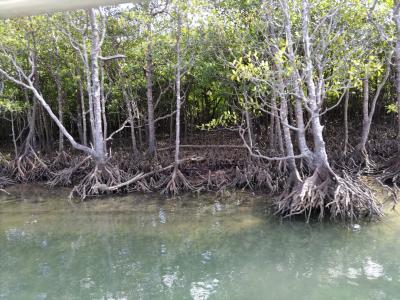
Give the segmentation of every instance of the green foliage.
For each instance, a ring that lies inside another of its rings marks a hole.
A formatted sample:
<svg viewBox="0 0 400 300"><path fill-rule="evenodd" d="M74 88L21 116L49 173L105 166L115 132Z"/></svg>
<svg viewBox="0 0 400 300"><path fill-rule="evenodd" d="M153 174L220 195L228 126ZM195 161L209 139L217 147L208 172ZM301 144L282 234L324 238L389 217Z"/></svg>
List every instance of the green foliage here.
<svg viewBox="0 0 400 300"><path fill-rule="evenodd" d="M214 129L218 127L227 127L237 125L238 121L238 115L234 112L232 112L228 110L229 111L224 111L220 117L216 119L213 119L209 122L201 125L197 127L202 130L210 130Z"/></svg>
<svg viewBox="0 0 400 300"><path fill-rule="evenodd" d="M250 81L256 78L259 80L268 76L269 66L268 61L260 59L258 55L257 51L251 52L251 51L244 56L245 57L240 57L232 62L232 71L231 80L234 80L238 82L245 81Z"/></svg>
<svg viewBox="0 0 400 300"><path fill-rule="evenodd" d="M398 108L396 104L394 103L389 103L391 104L387 104L386 107L385 105L386 111L388 114L392 113L396 113L397 115L398 111Z"/></svg>
<svg viewBox="0 0 400 300"><path fill-rule="evenodd" d="M14 112L18 113L24 111L27 107L28 106L27 103L12 101L0 98L0 112L4 111L5 112Z"/></svg>

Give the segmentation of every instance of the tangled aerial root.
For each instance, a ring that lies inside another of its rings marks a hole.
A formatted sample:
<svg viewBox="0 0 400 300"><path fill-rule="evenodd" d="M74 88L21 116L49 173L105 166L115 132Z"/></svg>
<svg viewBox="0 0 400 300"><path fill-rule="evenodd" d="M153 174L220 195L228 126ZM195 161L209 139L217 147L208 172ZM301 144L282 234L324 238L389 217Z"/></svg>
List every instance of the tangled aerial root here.
<svg viewBox="0 0 400 300"><path fill-rule="evenodd" d="M400 156L399 153L396 157L384 163L379 169L381 169L376 173L380 174L376 177L384 184L393 186L398 189L400 186Z"/></svg>
<svg viewBox="0 0 400 300"><path fill-rule="evenodd" d="M176 195L181 191L192 191L196 190L194 186L190 183L179 169L178 166L175 166L172 171L171 175L164 179L160 186L164 186L166 187L162 189L161 193L167 195Z"/></svg>
<svg viewBox="0 0 400 300"><path fill-rule="evenodd" d="M400 156L398 153L394 158L386 161L381 167L377 169L376 176L377 180L383 185L391 191L394 204L393 209L396 206L399 199L400 185Z"/></svg>
<svg viewBox="0 0 400 300"><path fill-rule="evenodd" d="M315 170L312 176L292 187L291 191L284 193L276 203L276 214L280 215L284 218L289 218L293 216L301 215L305 216L307 222L309 222L312 216L318 215L318 220L323 220L327 215L334 220L338 219L354 221L355 220L367 218L379 218L383 215L381 206L375 199L367 187L359 181L355 180L345 173L342 178L323 167Z"/></svg>
<svg viewBox="0 0 400 300"><path fill-rule="evenodd" d="M92 171L87 174L79 184L75 185L70 194L70 198L74 197L78 197L82 200L90 196L104 194L109 186L113 186L121 183L122 177L120 170L109 163L104 164L106 165L100 166L96 165Z"/></svg>
<svg viewBox="0 0 400 300"><path fill-rule="evenodd" d="M32 150L29 154L25 154L15 159L9 163L9 168L13 178L14 178L19 182L31 182L40 181L44 179L48 178L50 171L48 165L46 161L38 157L36 153Z"/></svg>
<svg viewBox="0 0 400 300"><path fill-rule="evenodd" d="M353 151L348 154L344 159L339 157L338 161L341 161L340 168L345 169L347 172L355 174L355 173L372 174L377 167L376 163L370 156L366 150L361 150L356 147Z"/></svg>
<svg viewBox="0 0 400 300"><path fill-rule="evenodd" d="M203 177L204 181L199 183L199 186L204 185L207 191L215 191L213 190L219 191L223 190L231 181L229 177L225 171L221 170L215 171L213 172L209 169L207 178Z"/></svg>
<svg viewBox="0 0 400 300"><path fill-rule="evenodd" d="M53 170L61 170L69 167L76 164L77 160L77 157L73 157L68 153L64 151L60 151L62 152L57 152L57 154L53 159L52 157L52 162L50 168ZM82 157L78 157L79 161L81 158Z"/></svg>
<svg viewBox="0 0 400 300"><path fill-rule="evenodd" d="M274 180L271 175L268 169L259 165L251 164L242 170L236 167L235 174L231 185L237 187L244 188L242 189L248 188L253 189L257 188L261 189L262 188L266 188L270 192L276 192L279 188L277 182L279 182L278 180Z"/></svg>
<svg viewBox="0 0 400 300"><path fill-rule="evenodd" d="M76 181L76 177L79 177L79 175L87 173L89 169L92 165L90 160L90 156L84 157L86 158L77 157L70 160L70 167L65 168L51 173L50 178L47 184L52 187L57 186L69 186L74 183L74 178Z"/></svg>

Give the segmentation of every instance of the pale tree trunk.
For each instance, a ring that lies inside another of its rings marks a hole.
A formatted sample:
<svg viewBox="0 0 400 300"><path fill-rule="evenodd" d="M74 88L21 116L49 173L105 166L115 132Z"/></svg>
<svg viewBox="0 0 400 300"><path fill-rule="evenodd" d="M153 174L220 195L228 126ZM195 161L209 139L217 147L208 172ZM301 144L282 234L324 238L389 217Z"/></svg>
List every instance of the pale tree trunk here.
<svg viewBox="0 0 400 300"><path fill-rule="evenodd" d="M274 149L278 148L278 152L282 154L284 153L284 142L282 138L282 136L281 119L280 121L277 105L275 92L272 96L271 101L271 113L269 129L268 133L269 139L269 145L270 149ZM286 109L288 109L288 105L286 103ZM288 113L286 115L288 118ZM289 123L289 118L288 121Z"/></svg>
<svg viewBox="0 0 400 300"><path fill-rule="evenodd" d="M277 85L281 103L280 108L280 120L282 124L283 134L283 138L285 146L286 152L286 156L291 157L288 161L288 163L291 179L290 177L291 182L289 183L293 185L301 181L300 175L294 158L295 156L293 144L290 130L289 126L288 109L288 101L287 97L285 93L284 81L282 76L284 72L281 64L278 60L275 64L276 64L276 68L278 72L277 77Z"/></svg>
<svg viewBox="0 0 400 300"><path fill-rule="evenodd" d="M305 76L308 94L308 102L310 109L310 113L314 145L314 165L316 169L322 168L332 172L328 160L325 143L323 136L323 127L320 121L320 107L317 99L322 99L321 95L317 95L317 91L313 76L313 65L311 55L311 43L308 30L309 22L309 5L308 0L302 0L302 23L303 45L305 61Z"/></svg>
<svg viewBox="0 0 400 300"><path fill-rule="evenodd" d="M369 85L369 78L368 74L364 77L363 96L363 126L361 136L361 140L357 147L358 150L366 154L366 147L368 140L373 118L375 113L376 105L382 90L388 79L390 74L390 56L387 60L386 71L384 77L378 85L371 103L370 104L369 93L370 92Z"/></svg>
<svg viewBox="0 0 400 300"><path fill-rule="evenodd" d="M177 28L176 47L177 62L176 71L176 121L175 128L176 126L175 133L175 155L174 159L175 163L175 168L178 168L180 149L180 124L181 102L181 50L180 46L181 38L181 30L182 22L181 17L178 11L178 24Z"/></svg>
<svg viewBox="0 0 400 300"><path fill-rule="evenodd" d="M283 134L286 152L286 156L291 157L288 161L289 168L292 182L289 183L294 184L300 181L300 175L298 171L294 157L295 156L293 144L290 130L289 126L288 111L288 101L284 89L284 84L282 76L283 71L282 66L278 61L276 65L278 73L277 76L278 84L277 84L281 102L280 111L280 116L283 129Z"/></svg>
<svg viewBox="0 0 400 300"><path fill-rule="evenodd" d="M270 134L278 137L278 143L280 154L285 155L279 158L268 158L264 156L265 159L274 160L282 160L287 161L289 173L290 173L289 183L286 188L291 188L301 181L300 175L297 168L295 159L296 159L291 133L291 127L289 123L288 112L289 114L288 104L288 100L285 88L283 65L279 59L276 59L276 54L280 47L276 44L270 44L269 47L271 52L271 56L273 60L273 69L276 75L274 76L275 80L273 88L273 93L271 103L271 129ZM269 23L269 36L271 36L273 40L277 40L276 37L274 23ZM265 22L268 22L269 18L268 13L265 16ZM278 111L277 102L278 98L280 101L280 108ZM280 129L282 124L282 130ZM283 140L282 137L282 132L283 134Z"/></svg>
<svg viewBox="0 0 400 300"><path fill-rule="evenodd" d="M32 101L33 105L31 113L28 121L29 125L29 131L25 143L24 151L24 155L27 155L31 150L36 151L37 142L36 138L37 132L37 123L40 119L39 108L37 104L36 97L37 96L33 95L33 99ZM33 42L33 46L34 50L30 49L30 56L33 64L36 65L37 63L35 38L32 33ZM38 74L36 66L34 67L33 70L34 77L33 78L33 85L38 91L39 87L39 78ZM25 90L25 97L29 100L28 92L29 91Z"/></svg>
<svg viewBox="0 0 400 300"><path fill-rule="evenodd" d="M173 142L173 134L174 124L174 120L172 116L169 120L170 120L169 125L169 145L172 146ZM170 110L173 111L174 107L173 102L171 102L171 105Z"/></svg>
<svg viewBox="0 0 400 300"><path fill-rule="evenodd" d="M63 123L64 115L63 117L64 104L63 95L62 91L61 82L57 82L57 96L58 108L58 112L59 118L61 123ZM60 152L64 151L64 138L63 134L61 130L59 130L59 150Z"/></svg>
<svg viewBox="0 0 400 300"><path fill-rule="evenodd" d="M108 134L108 127L106 113L106 104L107 98L105 93L104 80L104 66L101 66L100 69L100 78L101 76L100 85L101 107L102 120L103 128L103 132L104 148L107 149L106 142Z"/></svg>
<svg viewBox="0 0 400 300"><path fill-rule="evenodd" d="M154 156L156 149L155 125L154 116L153 91L153 72L154 70L152 54L152 39L151 24L149 21L148 25L148 29L149 35L146 54L146 67L145 71L146 79L146 86L147 108L148 134L148 151L150 156Z"/></svg>
<svg viewBox="0 0 400 300"><path fill-rule="evenodd" d="M302 103L305 98L304 94L300 85L301 81L300 75L297 69L295 69L292 74L295 96L295 112L297 132L297 136L299 149L302 155L304 155L306 161L309 168L313 169L313 154L307 144L305 131L303 105ZM293 40L292 33L290 15L290 11L288 5L286 1L282 1L283 9L285 16L285 32L287 43L287 48L289 60L294 66L296 63L295 56L293 46Z"/></svg>
<svg viewBox="0 0 400 300"><path fill-rule="evenodd" d="M94 150L96 153L96 159L97 163L101 165L105 164L105 160L106 150L105 152L103 133L101 95L100 91L99 68L99 56L101 44L99 30L97 22L96 17L95 9L90 9L89 13L91 30L91 81L92 85L91 88L92 96L94 127L92 132L94 145Z"/></svg>
<svg viewBox="0 0 400 300"><path fill-rule="evenodd" d="M301 153L305 155L305 159L310 168L311 164L312 165L313 158L313 154L309 147L308 147L306 139L306 133L304 119L304 114L302 102L302 98L301 98L297 96L295 98L295 103L294 112L296 120L296 124L298 129L297 133L297 137L299 148ZM296 93L301 93L299 92L301 88L296 89Z"/></svg>
<svg viewBox="0 0 400 300"><path fill-rule="evenodd" d="M87 124L86 117L85 98L83 88L82 80L80 78L78 83L79 85L79 96L80 106L79 104L80 110L81 120L78 120L81 122L82 126L82 138L81 143L82 141L83 145L87 146Z"/></svg>
<svg viewBox="0 0 400 300"><path fill-rule="evenodd" d="M143 129L143 121L141 117L139 116L137 121L138 131L138 140L139 148L141 148L144 143L143 140L142 127Z"/></svg>
<svg viewBox="0 0 400 300"><path fill-rule="evenodd" d="M34 99L31 110L28 113L28 123L29 129L28 134L25 140L24 146L23 155L27 155L31 149L32 148L34 149L36 146L35 135L36 137L36 129L37 109L37 103Z"/></svg>
<svg viewBox="0 0 400 300"><path fill-rule="evenodd" d="M281 123L280 123L278 118L277 117L276 127L276 135L278 139L278 145L279 153L284 153L284 143L282 137L282 132Z"/></svg>
<svg viewBox="0 0 400 300"><path fill-rule="evenodd" d="M269 125L268 135L269 141L269 145L270 149L275 149L276 144L275 137L275 121L277 113L276 100L275 95L272 95L271 104L271 113Z"/></svg>
<svg viewBox="0 0 400 300"><path fill-rule="evenodd" d="M132 150L135 157L137 157L139 153L137 146L136 136L135 129L134 115L132 110L132 106L130 102L130 100L127 94L125 87L123 85L122 89L124 101L127 108L129 121L130 125L131 136Z"/></svg>
<svg viewBox="0 0 400 300"><path fill-rule="evenodd" d="M280 113L283 130L284 139L286 151L286 155L289 157L295 157L293 144L289 127L287 125L289 124L288 117L288 105L286 97L282 97L281 100L281 109ZM300 178L300 177L294 158L289 158L288 161L289 169L291 173L292 178L299 182Z"/></svg>
<svg viewBox="0 0 400 300"><path fill-rule="evenodd" d="M284 154L284 142L282 136L281 122L283 126L289 125L289 120L288 113L289 115L288 102L286 97L284 94L284 85L282 75L283 72L281 63L278 61L275 62L276 71L278 72L277 76L278 82L278 93L273 89L272 93L271 106L271 113L272 113L270 125L270 130L269 134L270 138L270 148L275 150L277 141L280 154ZM285 99L281 101L286 101L286 102L281 109L287 109L284 113L285 120L279 117L277 102L277 98L281 98L285 96ZM274 24L270 23L269 26L269 34L273 40L276 40L276 30ZM293 146L291 137L290 132L284 132L285 145L286 149L288 148L287 141L287 133L289 133L290 143L293 151ZM275 57L278 50L277 45L271 45L270 48L273 57ZM264 22L268 23L270 17L267 12L264 17ZM288 156L294 156L294 151L292 155Z"/></svg>
<svg viewBox="0 0 400 300"><path fill-rule="evenodd" d="M80 100L80 96L78 93L77 98L77 112L76 125L78 130L79 140L82 144L84 139L83 134L82 117L82 113Z"/></svg>
<svg viewBox="0 0 400 300"><path fill-rule="evenodd" d="M11 112L11 123L12 135L14 150L15 158L19 157L18 156L18 150L16 138L15 129L14 114L15 113Z"/></svg>
<svg viewBox="0 0 400 300"><path fill-rule="evenodd" d="M91 66L90 68L88 53L86 43L86 35L83 36L82 49L82 58L84 69L83 67L85 77L86 79L86 88L88 97L89 115L89 120L91 132L90 131L92 143L94 143L94 134L93 136L95 129L94 112L93 105L93 97L91 79Z"/></svg>
<svg viewBox="0 0 400 300"><path fill-rule="evenodd" d="M254 145L254 141L253 126L251 114L248 107L248 97L247 90L245 90L243 94L245 102L244 101L245 105L244 114L246 123L248 139L248 144L249 144L252 149Z"/></svg>
<svg viewBox="0 0 400 300"><path fill-rule="evenodd" d="M37 131L37 123L39 114L38 113L38 109L37 102L35 99L35 95L33 95L32 99L32 109L28 115L28 119L29 131L24 146L23 155L27 155L32 149L34 152L37 145L36 137ZM36 89L39 89L39 78L36 66L37 62L36 49L36 42L34 33L32 33L32 38L33 50L31 47L28 40L27 40L29 51L29 53L32 63L35 67L32 68L33 80L33 84ZM30 103L29 98L28 89L24 89L24 93L27 103Z"/></svg>

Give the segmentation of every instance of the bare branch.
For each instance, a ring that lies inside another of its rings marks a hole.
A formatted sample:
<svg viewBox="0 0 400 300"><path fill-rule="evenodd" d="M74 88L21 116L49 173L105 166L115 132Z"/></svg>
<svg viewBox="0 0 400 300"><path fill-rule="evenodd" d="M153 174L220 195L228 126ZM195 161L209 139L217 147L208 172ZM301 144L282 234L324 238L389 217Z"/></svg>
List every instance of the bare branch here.
<svg viewBox="0 0 400 300"><path fill-rule="evenodd" d="M103 61L107 61L117 59L122 59L126 58L126 56L121 54L115 54L117 55L108 56L104 57L99 55L98 58Z"/></svg>

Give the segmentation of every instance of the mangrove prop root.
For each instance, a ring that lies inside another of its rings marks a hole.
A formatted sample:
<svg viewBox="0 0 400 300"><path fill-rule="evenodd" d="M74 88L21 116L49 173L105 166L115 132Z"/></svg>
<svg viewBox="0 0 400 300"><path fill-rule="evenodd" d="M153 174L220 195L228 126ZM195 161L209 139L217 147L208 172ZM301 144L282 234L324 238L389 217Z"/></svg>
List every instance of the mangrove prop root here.
<svg viewBox="0 0 400 300"><path fill-rule="evenodd" d="M345 172L342 178L318 167L314 172L312 176L295 185L290 192L286 193L276 201L276 214L280 215L284 218L288 218L298 215L304 215L308 223L311 217L317 214L320 221L328 216L334 220L339 219L352 221L369 217L372 218L379 218L383 215L381 205L377 202L368 188L361 182L354 179Z"/></svg>
<svg viewBox="0 0 400 300"><path fill-rule="evenodd" d="M9 167L11 169L12 177L16 179L19 182L31 182L43 180L43 179L48 177L50 171L49 170L48 163L38 157L34 151L31 151L29 154L23 155L16 159L10 162Z"/></svg>
<svg viewBox="0 0 400 300"><path fill-rule="evenodd" d="M231 186L238 187L244 189L248 188L251 189L262 189L271 193L275 193L282 189L283 185L285 181L286 173L286 166L285 168L281 162L274 167L270 167L256 163L252 163L241 169L238 167L235 168L235 174L231 184Z"/></svg>
<svg viewBox="0 0 400 300"><path fill-rule="evenodd" d="M345 157L343 161L345 163L341 163L340 167L350 173L372 174L376 170L377 166L376 162L374 161L366 150L362 150L357 147Z"/></svg>
<svg viewBox="0 0 400 300"><path fill-rule="evenodd" d="M175 195L179 194L180 191L194 191L195 189L182 173L177 166L175 166L171 175L166 181L166 185L164 189L162 190L162 194L171 195Z"/></svg>
<svg viewBox="0 0 400 300"><path fill-rule="evenodd" d="M54 170L61 170L67 168L68 168L72 165L75 165L74 159L72 158L70 154L64 151L60 151L62 152L57 152L57 154L53 160L51 165L51 169Z"/></svg>
<svg viewBox="0 0 400 300"><path fill-rule="evenodd" d="M121 174L120 170L109 163L104 164L106 165L100 166L95 166L94 170L88 173L78 185L74 186L73 190L71 191L70 198L76 196L83 200L88 197L91 196L102 194L106 191L108 186L118 185L121 181Z"/></svg>
<svg viewBox="0 0 400 300"><path fill-rule="evenodd" d="M47 184L52 187L57 186L68 186L73 183L73 179L78 173L82 174L87 173L87 170L91 167L90 160L90 156L88 156L83 159L79 157L75 159L70 162L71 166L60 171L51 172L50 178Z"/></svg>
<svg viewBox="0 0 400 300"><path fill-rule="evenodd" d="M377 178L383 183L387 185L391 185L395 187L396 188L400 187L400 154L399 154L394 158L389 160L382 165L379 169Z"/></svg>
<svg viewBox="0 0 400 300"><path fill-rule="evenodd" d="M96 188L102 191L116 191L129 186L134 190L141 190L148 191L154 188L161 188L164 186L168 185L168 181L173 177L165 177L161 179L161 183L155 183L153 176L161 176L162 173L170 170L177 167L175 164L170 164L169 166L163 167L156 168L156 169L146 173L142 172L139 172L130 179L126 181L111 185L97 185ZM186 162L197 162L205 160L203 157L194 156L187 158L183 159L178 162L178 166ZM180 172L176 172L175 176L177 176L181 179L186 177ZM189 187L191 186L186 179L182 182L186 183L181 187ZM144 180L150 178L149 182ZM179 183L176 187L180 187ZM173 185L171 182L171 188Z"/></svg>

